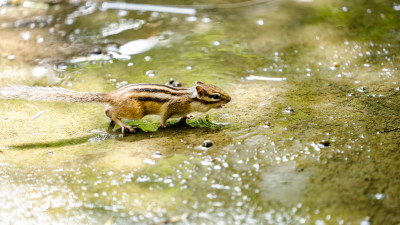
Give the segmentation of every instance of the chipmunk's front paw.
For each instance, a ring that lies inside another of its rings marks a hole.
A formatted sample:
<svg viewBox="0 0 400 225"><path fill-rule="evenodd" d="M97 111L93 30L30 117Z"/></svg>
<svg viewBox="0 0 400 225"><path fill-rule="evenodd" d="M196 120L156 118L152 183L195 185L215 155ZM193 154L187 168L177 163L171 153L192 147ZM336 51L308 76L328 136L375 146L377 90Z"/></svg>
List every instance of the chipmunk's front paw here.
<svg viewBox="0 0 400 225"><path fill-rule="evenodd" d="M124 125L122 126L121 127L121 132L124 133L125 133L125 130L127 130L131 133L136 133L136 129L129 125Z"/></svg>
<svg viewBox="0 0 400 225"><path fill-rule="evenodd" d="M185 118L184 116L185 119L190 119L194 118L194 115L192 114L187 114Z"/></svg>
<svg viewBox="0 0 400 225"><path fill-rule="evenodd" d="M194 115L192 114L187 114L186 116L181 118L178 122L178 124L182 125L186 125L187 123L185 122L189 119L195 118L194 117Z"/></svg>

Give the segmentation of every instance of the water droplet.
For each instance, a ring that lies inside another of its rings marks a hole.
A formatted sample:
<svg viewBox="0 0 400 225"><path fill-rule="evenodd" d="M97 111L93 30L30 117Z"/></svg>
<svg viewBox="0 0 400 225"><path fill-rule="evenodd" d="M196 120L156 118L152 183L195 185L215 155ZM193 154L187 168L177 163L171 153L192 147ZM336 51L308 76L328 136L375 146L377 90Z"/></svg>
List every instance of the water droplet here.
<svg viewBox="0 0 400 225"><path fill-rule="evenodd" d="M124 17L128 15L128 11L124 10L120 10L118 13L119 18L120 17Z"/></svg>
<svg viewBox="0 0 400 225"><path fill-rule="evenodd" d="M197 21L197 17L193 16L188 16L190 17L186 17L186 21L190 22L194 22Z"/></svg>
<svg viewBox="0 0 400 225"><path fill-rule="evenodd" d="M31 37L31 36L30 32L26 31L28 32L22 32L20 36L22 40L26 40L25 41L30 39Z"/></svg>
<svg viewBox="0 0 400 225"><path fill-rule="evenodd" d="M380 200L384 198L384 194L380 193L376 193L378 194L375 194L375 198L378 200Z"/></svg>
<svg viewBox="0 0 400 225"><path fill-rule="evenodd" d="M211 22L211 19L209 18L202 18L202 22L207 23Z"/></svg>
<svg viewBox="0 0 400 225"><path fill-rule="evenodd" d="M400 4L393 3L393 9L396 11L400 11Z"/></svg>
<svg viewBox="0 0 400 225"><path fill-rule="evenodd" d="M370 218L368 217L367 217L362 221L361 221L360 225L370 225L370 220L369 222Z"/></svg>
<svg viewBox="0 0 400 225"><path fill-rule="evenodd" d="M157 74L152 70L148 70L146 73L146 75L150 77L153 77Z"/></svg>
<svg viewBox="0 0 400 225"><path fill-rule="evenodd" d="M214 168L216 170L220 170L222 168L221 165L215 165Z"/></svg>
<svg viewBox="0 0 400 225"><path fill-rule="evenodd" d="M44 42L44 38L40 36L38 38L37 36L36 42L39 43L43 43Z"/></svg>
<svg viewBox="0 0 400 225"><path fill-rule="evenodd" d="M65 24L68 25L72 25L74 23L74 19L72 18L68 18L65 20Z"/></svg>

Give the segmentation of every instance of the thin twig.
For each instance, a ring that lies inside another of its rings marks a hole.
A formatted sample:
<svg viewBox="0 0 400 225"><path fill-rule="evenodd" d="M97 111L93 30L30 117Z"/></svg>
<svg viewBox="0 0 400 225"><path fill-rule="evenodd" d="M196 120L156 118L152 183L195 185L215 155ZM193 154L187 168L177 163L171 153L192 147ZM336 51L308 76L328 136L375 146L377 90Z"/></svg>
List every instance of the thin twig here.
<svg viewBox="0 0 400 225"><path fill-rule="evenodd" d="M203 9L201 10L208 9L228 9L235 8L246 7L255 5L268 3L272 1L273 0L251 0L242 2L235 3L215 4L209 4L189 5L174 5L174 7L185 7L197 9Z"/></svg>

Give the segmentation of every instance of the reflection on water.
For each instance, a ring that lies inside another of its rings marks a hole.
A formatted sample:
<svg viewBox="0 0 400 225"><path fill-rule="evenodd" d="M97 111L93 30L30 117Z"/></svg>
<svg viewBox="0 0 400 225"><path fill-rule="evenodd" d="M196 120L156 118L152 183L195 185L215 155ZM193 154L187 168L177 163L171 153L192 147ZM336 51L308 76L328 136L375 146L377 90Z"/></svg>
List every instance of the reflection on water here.
<svg viewBox="0 0 400 225"><path fill-rule="evenodd" d="M145 4L114 2L0 1L0 47L1 53L0 84L53 85L81 91L104 92L132 83L168 83L191 86L198 80L220 86L232 96L232 102L222 109L211 111L207 117L201 114L188 126L175 126L160 130L153 118L132 122L142 130L133 136L106 132L109 120L103 115L104 106L64 103L31 102L20 100L0 100L0 224L164 224L168 222L204 224L396 224L400 222L398 215L400 190L398 173L399 89L398 77L399 27L398 3L391 1L250 1L240 2L221 1L198 4L173 2L149 2Z"/></svg>

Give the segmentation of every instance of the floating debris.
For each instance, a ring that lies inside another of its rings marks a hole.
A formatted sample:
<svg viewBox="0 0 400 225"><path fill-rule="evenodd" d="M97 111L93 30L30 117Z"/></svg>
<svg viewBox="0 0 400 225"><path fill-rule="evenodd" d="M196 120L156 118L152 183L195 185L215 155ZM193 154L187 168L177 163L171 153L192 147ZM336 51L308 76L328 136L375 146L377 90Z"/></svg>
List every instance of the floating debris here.
<svg viewBox="0 0 400 225"><path fill-rule="evenodd" d="M70 61L70 63L80 63L84 62L99 61L106 61L111 59L111 56L108 54L93 54L89 56L75 57L73 57Z"/></svg>
<svg viewBox="0 0 400 225"><path fill-rule="evenodd" d="M110 217L106 222L104 225L112 225L114 221L114 217Z"/></svg>
<svg viewBox="0 0 400 225"><path fill-rule="evenodd" d="M134 55L142 53L148 51L152 49L156 46L159 41L158 37L157 36L153 36L146 39L140 39L128 42L120 47L119 50L120 53L126 55Z"/></svg>
<svg viewBox="0 0 400 225"><path fill-rule="evenodd" d="M113 35L115 35L127 30L137 30L141 28L145 23L145 20L129 20L119 23L112 23L104 28L102 30L102 35L103 37L107 37Z"/></svg>
<svg viewBox="0 0 400 225"><path fill-rule="evenodd" d="M166 220L162 221L156 224L158 225L162 225L172 223L174 223L187 219L189 215L189 213L185 212L187 213L180 214L182 215L174 216Z"/></svg>
<svg viewBox="0 0 400 225"><path fill-rule="evenodd" d="M132 58L128 55L120 54L119 54L115 52L110 51L109 54L110 55L115 59L122 60L126 60L124 61L129 60Z"/></svg>
<svg viewBox="0 0 400 225"><path fill-rule="evenodd" d="M22 5L23 7L27 8L38 9L47 10L49 8L49 4L48 4L44 2L27 1L24 1Z"/></svg>

